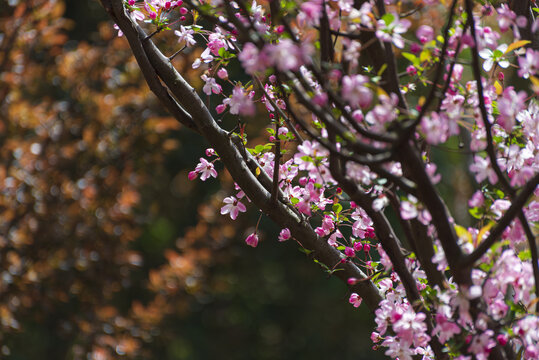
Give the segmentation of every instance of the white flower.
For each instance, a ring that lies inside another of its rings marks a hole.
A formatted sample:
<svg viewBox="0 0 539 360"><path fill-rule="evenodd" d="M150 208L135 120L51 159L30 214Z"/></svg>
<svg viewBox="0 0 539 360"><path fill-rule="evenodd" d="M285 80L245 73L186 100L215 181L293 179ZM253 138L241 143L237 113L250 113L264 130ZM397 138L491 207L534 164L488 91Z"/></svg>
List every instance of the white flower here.
<svg viewBox="0 0 539 360"><path fill-rule="evenodd" d="M493 51L489 48L485 48L479 52L479 56L486 60L483 64L483 69L488 72L492 69L495 62L502 68L506 68L511 64L508 60L504 58L505 53L508 47L508 44L502 44Z"/></svg>
<svg viewBox="0 0 539 360"><path fill-rule="evenodd" d="M193 36L194 32L191 28L187 28L182 25L181 24L179 32L177 29L173 32L179 37L178 42L180 42L184 41L186 45L187 46L191 46L196 44L196 42Z"/></svg>

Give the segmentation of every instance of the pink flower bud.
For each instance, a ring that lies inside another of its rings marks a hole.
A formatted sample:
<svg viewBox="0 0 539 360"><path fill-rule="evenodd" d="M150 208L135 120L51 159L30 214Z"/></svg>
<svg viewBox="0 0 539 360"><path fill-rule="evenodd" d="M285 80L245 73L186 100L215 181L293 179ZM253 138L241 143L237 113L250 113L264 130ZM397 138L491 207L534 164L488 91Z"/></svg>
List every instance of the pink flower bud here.
<svg viewBox="0 0 539 360"><path fill-rule="evenodd" d="M219 114L223 113L226 109L226 105L225 104L221 104L216 107L216 110L218 114Z"/></svg>
<svg viewBox="0 0 539 360"><path fill-rule="evenodd" d="M346 247L345 250L345 255L348 257L353 257L355 256L355 252L354 249L350 248L351 247Z"/></svg>
<svg viewBox="0 0 539 360"><path fill-rule="evenodd" d="M362 302L362 298L356 293L352 293L349 299L349 303L351 304L356 308L360 306Z"/></svg>
<svg viewBox="0 0 539 360"><path fill-rule="evenodd" d="M198 175L199 174L195 171L190 171L188 175L188 179L191 180L191 181L196 179Z"/></svg>
<svg viewBox="0 0 539 360"><path fill-rule="evenodd" d="M347 283L350 285L353 285L357 283L358 281L359 280L353 277L351 277L347 279Z"/></svg>
<svg viewBox="0 0 539 360"><path fill-rule="evenodd" d="M219 78L224 80L228 78L228 73L226 69L222 68L220 68L217 73L217 74Z"/></svg>
<svg viewBox="0 0 539 360"><path fill-rule="evenodd" d="M290 239L291 235L291 233L289 229L287 228L283 229L282 229L280 233L278 238L280 242Z"/></svg>
<svg viewBox="0 0 539 360"><path fill-rule="evenodd" d="M328 99L327 94L323 93L318 93L320 94L316 94L313 98L313 102L318 105L321 106L323 106L327 104Z"/></svg>
<svg viewBox="0 0 539 360"><path fill-rule="evenodd" d="M362 242L358 241L353 244L353 246L355 251L361 251L363 248Z"/></svg>
<svg viewBox="0 0 539 360"><path fill-rule="evenodd" d="M411 47L410 45L410 52L414 54L419 54L417 53L421 52L422 48L419 44L415 43L412 43Z"/></svg>
<svg viewBox="0 0 539 360"><path fill-rule="evenodd" d="M406 69L406 72L409 74L407 75L413 76L417 74L417 70L413 65L409 65Z"/></svg>
<svg viewBox="0 0 539 360"><path fill-rule="evenodd" d="M498 343L502 346L505 346L507 344L508 340L507 335L503 334L499 334L497 337L497 339Z"/></svg>
<svg viewBox="0 0 539 360"><path fill-rule="evenodd" d="M187 9L183 7L181 8L180 9L180 14L182 15L186 15L188 13L188 9Z"/></svg>
<svg viewBox="0 0 539 360"><path fill-rule="evenodd" d="M247 245L251 246L252 247L257 247L259 240L258 236L256 233L252 233L247 237L245 241Z"/></svg>

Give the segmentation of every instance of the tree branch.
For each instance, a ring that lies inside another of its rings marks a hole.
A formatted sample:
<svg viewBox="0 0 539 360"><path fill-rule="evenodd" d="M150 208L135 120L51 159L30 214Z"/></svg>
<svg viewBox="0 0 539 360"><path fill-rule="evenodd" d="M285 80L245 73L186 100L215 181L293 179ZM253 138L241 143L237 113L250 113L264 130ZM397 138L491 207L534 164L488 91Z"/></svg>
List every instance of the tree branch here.
<svg viewBox="0 0 539 360"><path fill-rule="evenodd" d="M290 209L280 202L276 204L271 201L271 194L258 180L250 170L238 148L234 144L228 133L219 127L207 108L196 92L174 68L168 60L157 48L150 39L142 43L147 34L126 15L121 0L101 0L103 5L115 20L130 42L131 46L143 52L136 58L140 65L149 66L144 62L146 58L159 77L167 86L180 103L191 116L196 125L196 129L205 137L216 151L233 178L256 206L281 227L290 229L292 236L298 240L302 246L312 251L316 259L330 268L336 267L343 270L335 272L336 276L345 281L351 277L362 280L349 287L360 295L371 310L376 309L379 302L382 298L377 288L355 264L349 262L341 263L341 253L332 247L325 241L319 238L310 225L299 217Z"/></svg>

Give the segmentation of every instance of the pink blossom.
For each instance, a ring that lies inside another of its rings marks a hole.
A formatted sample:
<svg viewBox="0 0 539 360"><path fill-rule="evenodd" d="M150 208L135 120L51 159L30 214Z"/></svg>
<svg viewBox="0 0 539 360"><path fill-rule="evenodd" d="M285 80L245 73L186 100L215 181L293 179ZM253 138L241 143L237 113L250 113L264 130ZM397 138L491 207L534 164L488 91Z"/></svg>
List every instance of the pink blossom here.
<svg viewBox="0 0 539 360"><path fill-rule="evenodd" d="M533 76L536 74L539 69L539 52L532 49L533 48L527 48L525 56L518 57L518 61L519 65L518 75L526 79L529 78L530 75Z"/></svg>
<svg viewBox="0 0 539 360"><path fill-rule="evenodd" d="M208 41L207 45L211 52L214 56L219 56L219 51L222 47L226 50L229 48L228 44L224 36L218 32L214 32L209 35Z"/></svg>
<svg viewBox="0 0 539 360"><path fill-rule="evenodd" d="M446 316L441 313L437 313L435 318L436 320L436 325L433 331L433 335L437 335L440 342L444 343L450 339L456 334L458 334L461 332L461 328L456 324L448 319Z"/></svg>
<svg viewBox="0 0 539 360"><path fill-rule="evenodd" d="M391 42L398 48L404 48L404 40L401 34L405 33L412 23L408 20L404 19L399 19L398 14L389 14L389 13L384 16L383 20L379 20L377 24L376 36L383 41Z"/></svg>
<svg viewBox="0 0 539 360"><path fill-rule="evenodd" d="M281 71L298 70L303 61L303 51L308 48L301 49L291 40L286 38L281 40L276 44L267 44L264 49L267 52L270 64L274 65L277 69Z"/></svg>
<svg viewBox="0 0 539 360"><path fill-rule="evenodd" d="M352 293L349 299L349 303L353 305L356 309L357 308L361 305L362 301L362 298L356 293Z"/></svg>
<svg viewBox="0 0 539 360"><path fill-rule="evenodd" d="M210 177L210 176L216 178L217 176L217 172L214 168L214 167L213 163L209 162L205 159L204 158L200 158L200 163L196 166L195 171L197 173L201 174L201 180L204 181Z"/></svg>
<svg viewBox="0 0 539 360"><path fill-rule="evenodd" d="M300 5L300 12L298 16L298 21L300 24L304 23L305 25L314 26L319 26L319 20L322 14L322 0L311 0L305 2Z"/></svg>
<svg viewBox="0 0 539 360"><path fill-rule="evenodd" d="M198 174L196 171L191 171L190 173L189 171L188 178L188 179L192 181L193 180L197 178Z"/></svg>
<svg viewBox="0 0 539 360"><path fill-rule="evenodd" d="M243 48L238 57L242 64L242 66L248 74L252 74L251 75L264 70L266 66L260 55L258 48L254 44L249 42L245 44Z"/></svg>
<svg viewBox="0 0 539 360"><path fill-rule="evenodd" d="M471 199L469 200L468 205L471 207L478 207L482 206L484 202L484 198L483 193L479 190L477 190L473 195Z"/></svg>
<svg viewBox="0 0 539 360"><path fill-rule="evenodd" d="M280 242L285 241L291 238L291 233L289 229L287 228L284 229L283 228L280 232L278 239Z"/></svg>
<svg viewBox="0 0 539 360"><path fill-rule="evenodd" d="M253 234L248 235L246 239L245 240L246 244L252 247L257 247L259 240L259 238L257 234L255 233L251 233Z"/></svg>
<svg viewBox="0 0 539 360"><path fill-rule="evenodd" d="M476 355L477 360L487 360L490 352L496 345L496 343L492 338L494 334L490 329L485 331L480 334L474 336L468 348L468 352L469 351Z"/></svg>
<svg viewBox="0 0 539 360"><path fill-rule="evenodd" d="M436 170L437 168L436 164L430 162L426 164L425 169L431 180L433 184L435 184L439 183L441 179L441 175L440 174L436 174Z"/></svg>
<svg viewBox="0 0 539 360"><path fill-rule="evenodd" d="M391 96L381 95L379 98L379 104L374 107L369 113L368 111L366 118L365 117L366 122L372 125L381 130L384 129L384 125L396 119L397 115L396 110L396 106L398 102L398 98L395 94L391 94Z"/></svg>
<svg viewBox="0 0 539 360"><path fill-rule="evenodd" d="M405 200L401 201L400 212L401 216L403 220L409 220L417 217L418 216L418 212L416 204L418 200L414 197L410 195L407 200Z"/></svg>
<svg viewBox="0 0 539 360"><path fill-rule="evenodd" d="M443 114L441 115L436 112L432 112L429 116L423 116L420 126L422 131L425 135L427 143L435 145L447 141L448 137L449 130L447 117Z"/></svg>
<svg viewBox="0 0 539 360"><path fill-rule="evenodd" d="M226 205L221 208L221 213L222 215L229 214L231 218L231 219L235 220L240 212L245 212L246 208L244 204L242 204L239 200L232 196L228 197L226 197L223 201Z"/></svg>
<svg viewBox="0 0 539 360"><path fill-rule="evenodd" d="M416 36L420 41L423 45L424 44L434 39L434 32L433 28L427 25L421 25L416 31Z"/></svg>
<svg viewBox="0 0 539 360"><path fill-rule="evenodd" d="M213 91L214 94L218 94L222 92L222 89L220 85L216 82L215 78L211 77L206 76L208 75L203 74L201 77L204 82L205 80L205 84L203 88L203 92L208 95L211 95Z"/></svg>
<svg viewBox="0 0 539 360"><path fill-rule="evenodd" d="M196 42L193 36L194 32L191 28L185 27L182 25L180 25L180 30L175 30L174 33L178 38L178 42L185 42L185 45L189 47L194 45L197 43Z"/></svg>
<svg viewBox="0 0 539 360"><path fill-rule="evenodd" d="M515 123L515 119L518 113L526 108L525 102L528 95L523 91L517 92L511 87L507 87L504 91L501 98L498 101L498 109L500 113L498 118L498 122L508 133L511 132L513 127Z"/></svg>
<svg viewBox="0 0 539 360"><path fill-rule="evenodd" d="M494 215L496 219L502 218L501 217L503 212L505 212L511 206L511 202L509 200L497 199L499 200L495 200L491 207L491 211Z"/></svg>
<svg viewBox="0 0 539 360"><path fill-rule="evenodd" d="M474 155L474 161L469 168L472 173L475 173L475 180L479 183L488 178L490 183L494 185L497 181L497 177L496 174L490 165L488 158L484 158L478 155Z"/></svg>
<svg viewBox="0 0 539 360"><path fill-rule="evenodd" d="M361 242L360 241L356 241L355 243L354 241L353 247L355 251L361 251L363 248L363 246Z"/></svg>
<svg viewBox="0 0 539 360"><path fill-rule="evenodd" d="M244 92L240 86L236 86L233 90L232 96L223 100L223 104L230 106L230 113L232 114L249 115L253 115L255 112L255 107L253 103L249 98Z"/></svg>
<svg viewBox="0 0 539 360"><path fill-rule="evenodd" d="M497 10L498 14L497 18L500 29L503 32L507 31L508 28L512 25L516 18L516 14L511 10L507 4L502 4Z"/></svg>
<svg viewBox="0 0 539 360"><path fill-rule="evenodd" d="M220 68L217 73L217 76L221 79L225 80L228 79L228 73L226 69L224 68Z"/></svg>
<svg viewBox="0 0 539 360"><path fill-rule="evenodd" d="M215 150L212 148L207 148L205 151L206 156L211 157L216 155Z"/></svg>
<svg viewBox="0 0 539 360"><path fill-rule="evenodd" d="M342 95L343 99L347 100L352 107L360 107L364 108L369 107L372 101L373 97L371 90L364 85L368 83L368 77L361 75L347 76L349 75L343 77L342 82Z"/></svg>

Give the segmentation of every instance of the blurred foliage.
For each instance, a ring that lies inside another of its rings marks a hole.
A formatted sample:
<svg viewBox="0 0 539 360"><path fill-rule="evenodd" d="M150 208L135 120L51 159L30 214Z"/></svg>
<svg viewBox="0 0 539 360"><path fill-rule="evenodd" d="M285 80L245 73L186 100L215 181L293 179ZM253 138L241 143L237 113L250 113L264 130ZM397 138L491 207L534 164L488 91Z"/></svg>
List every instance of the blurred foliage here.
<svg viewBox="0 0 539 360"><path fill-rule="evenodd" d="M335 279L325 279L322 271L299 251L295 243L278 244L275 228L264 217L261 223L262 243L256 250L244 245L245 228L257 222L259 213L249 213L233 224L218 213L224 194L217 189L233 187L231 179L223 172L220 182L188 182L187 175L205 149L204 143L168 116L148 89L124 39L117 37L110 23L101 23L105 14L96 1L73 1L33 0L0 2L0 273L0 359L107 359L128 358L151 359L209 359L223 356L229 359L370 359L383 354L371 352L369 336L373 317L348 305L346 287ZM200 78L187 65L196 52L175 58L175 66L200 86Z"/></svg>

